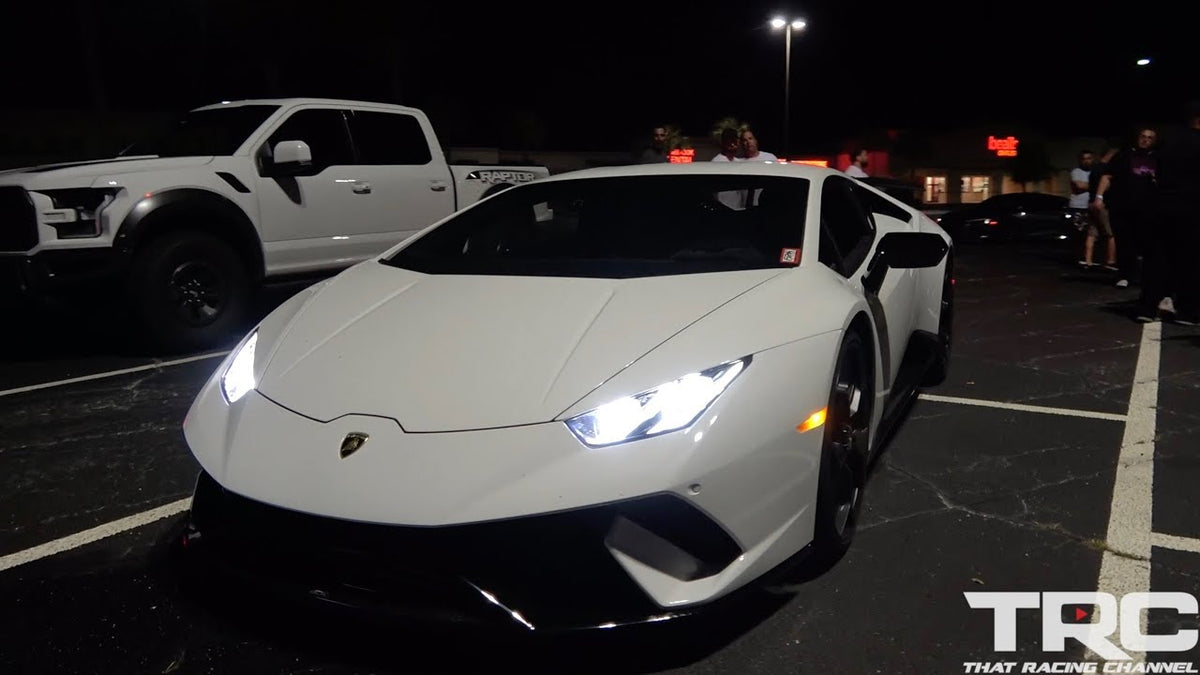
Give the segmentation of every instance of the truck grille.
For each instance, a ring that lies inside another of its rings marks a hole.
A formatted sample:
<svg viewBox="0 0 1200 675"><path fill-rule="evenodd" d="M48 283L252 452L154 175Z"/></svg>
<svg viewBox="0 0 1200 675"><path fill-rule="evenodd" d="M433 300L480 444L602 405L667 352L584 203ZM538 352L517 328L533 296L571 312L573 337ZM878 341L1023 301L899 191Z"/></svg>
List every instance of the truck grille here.
<svg viewBox="0 0 1200 675"><path fill-rule="evenodd" d="M0 186L0 251L26 251L34 247L38 241L37 219L35 209L29 195L23 188L15 186Z"/></svg>

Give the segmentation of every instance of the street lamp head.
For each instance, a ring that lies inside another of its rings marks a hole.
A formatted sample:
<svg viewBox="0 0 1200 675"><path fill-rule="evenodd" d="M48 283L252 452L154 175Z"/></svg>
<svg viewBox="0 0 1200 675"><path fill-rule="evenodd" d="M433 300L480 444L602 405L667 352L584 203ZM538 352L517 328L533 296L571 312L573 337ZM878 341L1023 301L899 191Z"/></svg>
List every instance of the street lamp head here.
<svg viewBox="0 0 1200 675"><path fill-rule="evenodd" d="M773 29L782 29L787 23L782 17L776 17L771 20L770 24Z"/></svg>
<svg viewBox="0 0 1200 675"><path fill-rule="evenodd" d="M1151 60L1148 58L1139 58L1136 63L1139 66L1145 66L1150 64Z"/></svg>
<svg viewBox="0 0 1200 675"><path fill-rule="evenodd" d="M802 20L795 20L791 22L791 28L794 30L803 30L806 26L806 22Z"/></svg>

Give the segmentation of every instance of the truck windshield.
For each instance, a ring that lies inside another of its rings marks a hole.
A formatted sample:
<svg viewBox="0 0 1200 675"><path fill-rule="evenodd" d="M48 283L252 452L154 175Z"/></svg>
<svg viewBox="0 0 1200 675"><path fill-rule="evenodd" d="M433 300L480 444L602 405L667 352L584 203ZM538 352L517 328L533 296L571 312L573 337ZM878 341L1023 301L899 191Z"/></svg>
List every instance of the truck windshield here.
<svg viewBox="0 0 1200 675"><path fill-rule="evenodd" d="M536 182L510 188L453 217L385 260L385 264L429 274L556 276L625 278L721 271L792 267L800 262L809 182L804 178L739 174L652 175Z"/></svg>
<svg viewBox="0 0 1200 675"><path fill-rule="evenodd" d="M135 156L154 155L161 157L206 156L231 155L279 107L272 105L245 105L208 109L190 112L164 133L132 144L119 154L123 156Z"/></svg>

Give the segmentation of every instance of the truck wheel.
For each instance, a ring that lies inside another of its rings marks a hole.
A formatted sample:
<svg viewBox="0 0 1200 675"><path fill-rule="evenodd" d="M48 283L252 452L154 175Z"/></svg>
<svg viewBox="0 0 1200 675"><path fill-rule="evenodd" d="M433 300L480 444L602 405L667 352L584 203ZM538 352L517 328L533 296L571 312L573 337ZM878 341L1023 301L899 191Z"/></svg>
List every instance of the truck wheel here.
<svg viewBox="0 0 1200 675"><path fill-rule="evenodd" d="M156 238L134 256L129 291L131 304L154 345L172 350L193 350L213 347L230 337L240 325L250 306L250 284L244 264L227 243L213 236L197 231L178 231Z"/></svg>

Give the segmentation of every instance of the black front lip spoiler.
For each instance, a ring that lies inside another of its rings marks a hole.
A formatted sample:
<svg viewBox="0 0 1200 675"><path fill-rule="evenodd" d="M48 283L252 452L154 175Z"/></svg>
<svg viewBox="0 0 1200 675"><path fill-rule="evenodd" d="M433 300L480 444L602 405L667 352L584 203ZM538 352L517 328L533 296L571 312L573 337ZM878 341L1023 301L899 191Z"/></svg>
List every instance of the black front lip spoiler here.
<svg viewBox="0 0 1200 675"><path fill-rule="evenodd" d="M629 626L688 617L725 603L721 600L680 609L666 609L651 600L615 560L604 544L615 517L637 517L642 525L665 533L723 567L742 551L712 545L718 526L674 495L658 495L575 511L470 525L422 528L355 523L297 513L253 501L225 490L206 473L200 473L190 513L174 544L189 571L234 582L251 594L266 593L308 604L333 605L375 615L544 634Z"/></svg>
<svg viewBox="0 0 1200 675"><path fill-rule="evenodd" d="M189 580L203 582L204 594L214 597L222 593L235 600L256 605L266 596L286 605L319 611L343 612L350 617L387 622L406 622L427 626L451 626L465 630L482 630L514 635L562 635L632 627L696 616L704 609L662 611L654 615L623 617L619 620L569 624L533 624L517 611L487 599L487 592L465 580L457 587L436 589L437 604L429 603L428 587L420 589L420 597L396 595L397 589L383 590L334 581L326 583L303 583L293 579L282 579L248 569L215 552L197 539L197 533L189 522L173 543L184 559Z"/></svg>

